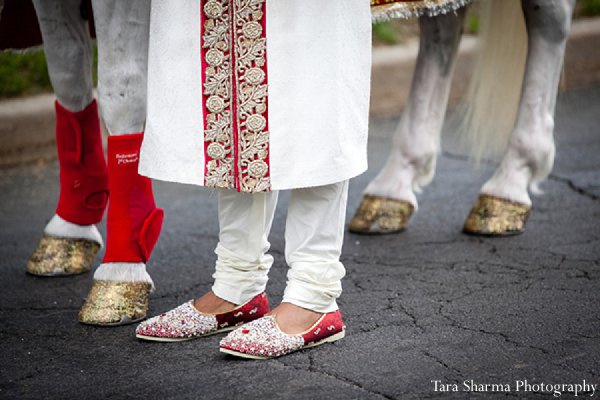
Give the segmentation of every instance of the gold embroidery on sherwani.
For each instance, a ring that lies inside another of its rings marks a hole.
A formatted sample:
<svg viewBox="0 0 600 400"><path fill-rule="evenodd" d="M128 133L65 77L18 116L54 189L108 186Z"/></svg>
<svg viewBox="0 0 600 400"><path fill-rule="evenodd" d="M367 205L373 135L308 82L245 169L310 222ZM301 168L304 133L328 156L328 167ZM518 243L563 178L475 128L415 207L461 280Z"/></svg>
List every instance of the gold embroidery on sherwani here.
<svg viewBox="0 0 600 400"><path fill-rule="evenodd" d="M203 3L204 21L202 39L204 70L203 98L206 109L204 138L206 162L205 169L205 186L223 188L233 188L245 192L256 192L270 190L268 155L269 151L269 138L267 118L267 105L268 101L266 63L265 0L210 0Z"/></svg>
<svg viewBox="0 0 600 400"><path fill-rule="evenodd" d="M269 167L267 161L268 154L269 136L266 117L268 93L266 79L266 36L261 22L265 17L264 8L265 0L234 0L234 36L236 85L237 127L239 133L238 140L238 168L239 190L246 192L257 192L270 190Z"/></svg>

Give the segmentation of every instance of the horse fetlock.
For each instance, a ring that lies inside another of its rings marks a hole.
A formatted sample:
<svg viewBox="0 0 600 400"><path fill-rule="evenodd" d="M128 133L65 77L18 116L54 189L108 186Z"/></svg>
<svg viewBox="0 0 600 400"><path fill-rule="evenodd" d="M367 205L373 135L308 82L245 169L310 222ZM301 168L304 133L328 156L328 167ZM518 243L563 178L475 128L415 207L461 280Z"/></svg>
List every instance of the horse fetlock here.
<svg viewBox="0 0 600 400"><path fill-rule="evenodd" d="M380 197L406 201L410 203L416 208L417 202L413 188L414 170L408 165L395 163L389 161L373 181L371 181L365 190L366 194Z"/></svg>
<svg viewBox="0 0 600 400"><path fill-rule="evenodd" d="M552 130L549 130L550 134L546 132L537 130L537 134L529 135L514 135L510 142L508 151L505 158L515 160L511 163L517 167L527 167L529 171L529 177L528 184L535 183L545 179L550 172L554 163L555 151L555 145L551 134Z"/></svg>
<svg viewBox="0 0 600 400"><path fill-rule="evenodd" d="M511 171L501 167L494 173L493 177L484 184L480 192L482 194L491 196L527 205L531 205L531 199L528 192L528 173L523 173L523 170L519 170L515 169Z"/></svg>
<svg viewBox="0 0 600 400"><path fill-rule="evenodd" d="M511 140L509 147L499 166L490 180L486 182L481 191L483 193L528 205L532 204L528 191L532 186L535 191L535 184L544 179L549 173L552 167L555 152L554 143L546 138L530 136L526 138L515 135Z"/></svg>
<svg viewBox="0 0 600 400"><path fill-rule="evenodd" d="M79 225L65 220L58 215L55 214L46 226L44 230L45 235L62 238L78 239L82 239L95 242L102 246L104 244L100 233L95 224L85 225Z"/></svg>
<svg viewBox="0 0 600 400"><path fill-rule="evenodd" d="M404 166L412 171L412 185L420 187L424 186L431 182L434 173L437 157L439 150L439 142L426 135L416 138L409 138L406 143L402 143L398 152L394 155L390 156L390 159L395 158L398 160L397 164L401 164L400 167Z"/></svg>
<svg viewBox="0 0 600 400"><path fill-rule="evenodd" d="M415 172L413 180L413 188L417 193L421 191L422 188L428 185L432 181L434 176L437 157L437 152L433 152L423 157L420 158L417 163L414 164L414 168Z"/></svg>
<svg viewBox="0 0 600 400"><path fill-rule="evenodd" d="M365 191L368 194L405 201L411 203L416 209L417 205L416 193L420 192L423 187L429 184L432 180L434 175L437 156L437 146L416 146L410 149L410 154L401 150L391 154L385 166L376 177L369 185Z"/></svg>

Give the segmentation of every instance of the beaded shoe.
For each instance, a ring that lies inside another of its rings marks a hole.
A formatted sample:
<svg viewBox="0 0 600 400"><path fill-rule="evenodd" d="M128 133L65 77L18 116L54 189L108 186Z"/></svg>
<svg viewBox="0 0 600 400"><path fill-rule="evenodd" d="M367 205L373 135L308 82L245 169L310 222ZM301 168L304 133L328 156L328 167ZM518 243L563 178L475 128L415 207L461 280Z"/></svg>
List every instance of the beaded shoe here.
<svg viewBox="0 0 600 400"><path fill-rule="evenodd" d="M337 341L345 336L345 326L342 320L340 312L336 311L325 314L309 329L303 333L292 335L282 332L273 316L265 316L233 331L220 341L220 352L244 358L257 359L267 359L282 356L300 350L316 346L324 343Z"/></svg>
<svg viewBox="0 0 600 400"><path fill-rule="evenodd" d="M195 308L192 300L179 306L172 310L147 320L138 325L136 332L136 338L152 341L171 342L184 341L232 330L241 325L257 319L269 312L268 296L263 292L247 302L226 313L210 315L202 313Z"/></svg>

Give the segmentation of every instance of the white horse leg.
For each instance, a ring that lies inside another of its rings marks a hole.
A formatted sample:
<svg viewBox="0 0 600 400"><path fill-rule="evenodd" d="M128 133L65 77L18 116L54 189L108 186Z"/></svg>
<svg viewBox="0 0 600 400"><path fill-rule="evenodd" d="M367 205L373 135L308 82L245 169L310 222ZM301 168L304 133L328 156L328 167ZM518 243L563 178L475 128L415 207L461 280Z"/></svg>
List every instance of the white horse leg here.
<svg viewBox="0 0 600 400"><path fill-rule="evenodd" d="M47 61L50 80L56 96L60 104L72 112L77 112L86 108L93 100L92 69L92 54L90 37L88 31L88 22L80 15L80 0L67 0L63 1L47 0L33 0L43 38L45 56Z"/></svg>
<svg viewBox="0 0 600 400"><path fill-rule="evenodd" d="M435 17L423 17L419 19L421 31L420 47L410 92L406 106L394 136L391 152L385 166L365 190L363 200L350 225L350 231L357 233L389 233L401 231L406 225L413 210L417 208L416 193L433 179L439 145L439 139L447 105L452 75L458 47L462 33L466 8L457 12Z"/></svg>
<svg viewBox="0 0 600 400"><path fill-rule="evenodd" d="M93 0L92 4L95 18L98 49L98 89L101 112L104 121L111 136L138 133L143 131L146 119L146 93L150 5L147 0L122 1L114 0Z"/></svg>
<svg viewBox="0 0 600 400"><path fill-rule="evenodd" d="M522 3L529 36L528 43L528 51L523 88L516 123L509 142L508 148L499 166L490 180L483 185L480 198L465 224L465 232L490 235L502 235L522 232L528 216L531 205L528 187L536 194L538 183L547 177L551 170L554 162L555 148L553 137L555 104L566 43L575 1L555 0L549 1L523 0Z"/></svg>
<svg viewBox="0 0 600 400"><path fill-rule="evenodd" d="M77 274L89 270L95 254L104 242L94 223L101 219L106 201L106 167L102 148L98 116L93 98L92 77L92 56L87 22L80 14L80 0L55 1L49 0L35 0L34 2L44 42L44 48L50 79L57 98L57 144L61 174L61 194L56 213L44 229L45 234L27 265L27 271L32 274L49 276ZM72 189L75 181L78 188Z"/></svg>
<svg viewBox="0 0 600 400"><path fill-rule="evenodd" d="M93 0L93 5L97 34L99 59L98 88L101 112L110 136L108 140L108 160L110 199L107 222L107 245L104 259L94 276L94 283L80 313L80 322L98 325L117 325L134 322L145 317L148 303L148 295L154 283L146 270L146 263L157 240L162 222L162 210L156 208L150 180L137 174L140 149L146 117L146 92L150 3L146 0L125 1L113 0Z"/></svg>

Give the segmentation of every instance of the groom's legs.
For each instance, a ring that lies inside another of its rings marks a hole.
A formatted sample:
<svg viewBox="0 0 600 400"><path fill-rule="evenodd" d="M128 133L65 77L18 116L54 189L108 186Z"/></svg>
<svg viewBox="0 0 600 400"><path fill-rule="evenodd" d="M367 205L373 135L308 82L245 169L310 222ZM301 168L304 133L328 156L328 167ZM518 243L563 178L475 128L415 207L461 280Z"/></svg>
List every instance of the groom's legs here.
<svg viewBox="0 0 600 400"><path fill-rule="evenodd" d="M215 251L218 256L214 276L215 281L211 292L199 299L195 303L196 308L203 312L210 313L216 313L229 311L237 305L243 304L265 290L269 270L273 262L272 256L266 254L269 249L268 235L270 231L277 202L278 192L273 192L249 194L226 190L219 190L219 243Z"/></svg>
<svg viewBox="0 0 600 400"><path fill-rule="evenodd" d="M304 332L316 323L322 315L338 309L336 300L341 294L341 280L346 271L339 260L342 248L348 187L348 180L338 183L316 187L293 190L289 205L286 226L286 261L290 267L287 284L282 303L271 312L276 315L278 325L286 334L297 334Z"/></svg>
<svg viewBox="0 0 600 400"><path fill-rule="evenodd" d="M348 180L338 183L316 187L293 190L288 209L285 238L286 242L285 257L290 268L283 302L289 303L321 313L327 313L338 309L336 301L342 291L341 280L345 273L344 265L339 261L343 242L348 186Z"/></svg>

